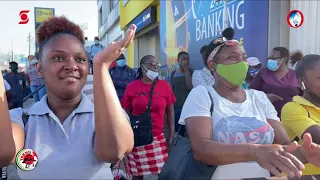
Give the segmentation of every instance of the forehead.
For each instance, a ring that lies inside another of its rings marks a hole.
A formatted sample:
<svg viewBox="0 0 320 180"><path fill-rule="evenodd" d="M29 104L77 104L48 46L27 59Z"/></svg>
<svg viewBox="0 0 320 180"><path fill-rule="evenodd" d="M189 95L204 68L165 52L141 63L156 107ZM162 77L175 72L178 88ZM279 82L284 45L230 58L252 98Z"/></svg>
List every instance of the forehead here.
<svg viewBox="0 0 320 180"><path fill-rule="evenodd" d="M220 51L221 54L228 54L243 55L245 53L244 49L240 46L242 45L237 44L236 45L230 46L224 46Z"/></svg>
<svg viewBox="0 0 320 180"><path fill-rule="evenodd" d="M75 37L75 36L67 34L63 34L56 37L53 38L55 39L50 40L47 45L46 44L43 51L45 55L45 53L49 53L52 51L59 50L57 51L62 51L70 53L80 52L85 53L84 45L82 44L80 40Z"/></svg>
<svg viewBox="0 0 320 180"><path fill-rule="evenodd" d="M270 52L270 56L279 57L281 56L279 55L281 55L279 51L275 50L273 50Z"/></svg>
<svg viewBox="0 0 320 180"><path fill-rule="evenodd" d="M154 62L160 62L156 59L158 58L150 58L146 60L145 63Z"/></svg>
<svg viewBox="0 0 320 180"><path fill-rule="evenodd" d="M187 54L182 54L182 56L181 54L179 58L188 58L190 56Z"/></svg>

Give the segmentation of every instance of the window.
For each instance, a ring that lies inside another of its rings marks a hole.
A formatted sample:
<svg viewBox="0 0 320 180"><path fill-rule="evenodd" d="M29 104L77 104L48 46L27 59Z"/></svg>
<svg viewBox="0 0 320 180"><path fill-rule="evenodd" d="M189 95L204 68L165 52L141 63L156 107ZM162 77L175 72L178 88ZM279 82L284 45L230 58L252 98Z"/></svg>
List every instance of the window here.
<svg viewBox="0 0 320 180"><path fill-rule="evenodd" d="M98 29L101 29L99 28L103 25L102 18L102 8L100 8L98 12Z"/></svg>
<svg viewBox="0 0 320 180"><path fill-rule="evenodd" d="M130 0L123 0L123 6L125 6L128 2Z"/></svg>
<svg viewBox="0 0 320 180"><path fill-rule="evenodd" d="M108 2L110 2L110 6L111 12L113 8L114 9L119 2L121 0L111 0Z"/></svg>

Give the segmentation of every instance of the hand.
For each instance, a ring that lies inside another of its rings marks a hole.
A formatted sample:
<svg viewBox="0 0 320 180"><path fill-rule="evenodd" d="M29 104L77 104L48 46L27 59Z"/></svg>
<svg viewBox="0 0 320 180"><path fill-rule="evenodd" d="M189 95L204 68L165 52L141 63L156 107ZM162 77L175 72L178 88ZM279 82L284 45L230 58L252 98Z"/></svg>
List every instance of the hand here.
<svg viewBox="0 0 320 180"><path fill-rule="evenodd" d="M282 172L286 173L288 177L300 177L302 174L302 170L304 169L304 165L293 155L292 154L285 151L287 149L293 150L298 148L298 144L296 142L287 146L283 146L275 144L271 145L258 145L254 152L255 161L262 167L268 170L273 174L276 176L281 177Z"/></svg>
<svg viewBox="0 0 320 180"><path fill-rule="evenodd" d="M136 29L136 27L133 23L127 31L125 36L122 40L117 42L113 42L110 44L96 55L93 60L94 64L96 64L100 65L106 63L109 65L119 57L131 43L134 37Z"/></svg>
<svg viewBox="0 0 320 180"><path fill-rule="evenodd" d="M172 147L173 137L174 136L169 136L167 142L167 149L168 153L169 153Z"/></svg>
<svg viewBox="0 0 320 180"><path fill-rule="evenodd" d="M185 60L184 61L183 60L181 64L184 70L189 69L189 61Z"/></svg>
<svg viewBox="0 0 320 180"><path fill-rule="evenodd" d="M284 100L279 96L274 94L267 94L268 99L272 102L270 103L273 103L280 100Z"/></svg>
<svg viewBox="0 0 320 180"><path fill-rule="evenodd" d="M301 150L305 157L308 161L310 163L314 165L315 166L320 167L320 147L319 145L312 142L312 137L309 133L305 133L303 136L303 143L301 149Z"/></svg>

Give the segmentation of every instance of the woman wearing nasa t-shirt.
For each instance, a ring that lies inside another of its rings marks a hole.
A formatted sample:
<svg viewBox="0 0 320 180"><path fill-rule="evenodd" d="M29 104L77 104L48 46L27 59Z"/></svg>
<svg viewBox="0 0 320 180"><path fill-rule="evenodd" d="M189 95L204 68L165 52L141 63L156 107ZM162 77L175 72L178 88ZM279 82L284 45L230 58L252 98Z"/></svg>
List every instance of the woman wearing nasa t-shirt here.
<svg viewBox="0 0 320 180"><path fill-rule="evenodd" d="M320 157L309 152L313 151L319 154L320 148L318 145L313 143L309 134L305 135L303 139L305 144L302 148L298 147L297 143L291 143L277 116L275 109L264 93L256 90L244 90L241 86L246 77L248 69L248 65L243 58L243 50L237 41L233 40L233 34L228 37L216 39L208 45L206 57L208 62L208 66L213 73L216 81L214 87L210 86L198 86L191 91L184 105L179 122L181 124L185 124L191 142L193 154L196 159L206 164L218 166L213 174L212 179L234 179L243 178L266 177L270 176L270 172L275 175L280 176L282 171L290 177L301 176L301 172L304 167L303 163L309 162L319 166ZM214 112L210 114L211 103L209 93L213 100ZM281 146L288 145L288 147Z"/></svg>

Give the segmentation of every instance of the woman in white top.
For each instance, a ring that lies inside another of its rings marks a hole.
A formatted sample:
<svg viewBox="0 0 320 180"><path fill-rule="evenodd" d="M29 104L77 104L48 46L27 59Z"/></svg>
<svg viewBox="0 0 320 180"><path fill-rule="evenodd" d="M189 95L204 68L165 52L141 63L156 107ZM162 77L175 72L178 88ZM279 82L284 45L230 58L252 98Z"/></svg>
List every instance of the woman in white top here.
<svg viewBox="0 0 320 180"><path fill-rule="evenodd" d="M24 148L31 149L37 153L38 163L32 171L17 170L21 179L113 179L109 163L116 163L128 152L133 148L133 133L125 113L121 107L108 70L110 65L124 50L131 42L134 36L136 27L132 25L128 30L124 40L112 44L95 56L94 64L95 68L94 75L94 87L95 105L81 91L86 82L88 71L87 55L83 45L84 41L83 32L79 26L63 17L54 17L41 24L37 31L37 41L40 46L39 53L40 65L37 72L44 78L48 93L42 100L34 104L29 111L27 124L23 123L22 117L23 109L14 109L9 112L5 101L0 101L0 138L2 145L0 149L0 167L8 165L18 151ZM4 98L2 76L0 76L0 99Z"/></svg>
<svg viewBox="0 0 320 180"><path fill-rule="evenodd" d="M211 179L231 179L261 177L266 177L270 176L270 172L275 175L280 176L282 171L290 177L301 176L301 171L304 167L303 163L309 162L320 167L320 146L313 143L310 134L304 135L304 146L299 148L297 142L291 143L277 116L275 109L264 93L256 90L244 90L241 86L246 77L248 69L248 65L243 57L243 50L236 40L226 40L234 38L231 34L225 38L218 38L209 44L207 50L209 53L207 57L208 66L213 73L216 81L214 87L210 86L198 86L191 91L183 107L179 123L185 125L189 136L194 156L197 160L210 165L218 165ZM211 115L210 110L211 103L209 95L213 98L214 111Z"/></svg>

